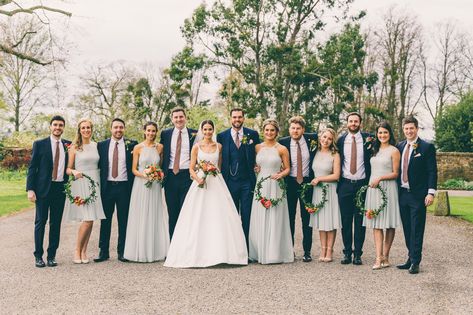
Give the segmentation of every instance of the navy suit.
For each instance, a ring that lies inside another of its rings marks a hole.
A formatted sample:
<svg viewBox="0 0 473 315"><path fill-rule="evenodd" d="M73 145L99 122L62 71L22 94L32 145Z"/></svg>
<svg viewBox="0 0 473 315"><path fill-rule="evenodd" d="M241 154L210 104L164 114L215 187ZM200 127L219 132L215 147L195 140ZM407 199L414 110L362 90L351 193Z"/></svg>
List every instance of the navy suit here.
<svg viewBox="0 0 473 315"><path fill-rule="evenodd" d="M409 260L411 264L420 264L422 257L422 252L423 238L426 220L426 214L425 199L430 188L436 190L437 186L437 174L436 151L434 145L418 138L417 143L417 147L413 150L408 162L408 179L409 189L401 188L402 168L401 162L398 181L400 189L400 208L406 245L409 252ZM402 154L406 146L406 139L396 146Z"/></svg>
<svg viewBox="0 0 473 315"><path fill-rule="evenodd" d="M305 209L304 203L300 195L301 185L297 181L296 177L288 176L285 179L287 187L287 197L291 232L293 244L294 244L295 221L296 214L297 202L299 200L301 220L302 221L303 241L304 254L310 255L312 243L312 227L309 226L310 218L310 214ZM317 133L305 133L303 136L305 140L309 154L310 159L309 162L309 176L303 178L303 183L310 183L314 176L312 164L317 148L311 148L311 141L317 141ZM292 167L292 161L290 143L291 145L291 137L280 138L279 143L285 146L289 152L289 159ZM308 193L312 197L312 189Z"/></svg>
<svg viewBox="0 0 473 315"><path fill-rule="evenodd" d="M165 197L168 209L169 217L169 228L170 238L172 238L175 227L183 204L188 191L191 185L192 181L190 177L189 169L181 169L176 175L172 170L172 165L170 165L171 145L172 135L175 128L170 128L162 131L160 142L163 146L163 160L162 167L165 174L164 189L165 187ZM186 127L189 138L189 159L197 131Z"/></svg>
<svg viewBox="0 0 473 315"><path fill-rule="evenodd" d="M240 212L243 230L246 238L247 245L248 247L248 239L251 211L253 195L253 191L256 183L256 177L254 171L255 161L256 155L255 146L260 143L258 133L254 130L243 127L243 133L244 137L241 141L240 148L237 148L231 134L231 128L222 132L217 135L217 140L222 146L222 162L221 171L236 207Z"/></svg>
<svg viewBox="0 0 473 315"><path fill-rule="evenodd" d="M352 252L356 256L361 257L365 236L366 229L362 224L363 220L363 216L355 204L355 197L359 189L363 186L368 184L371 172L370 164L371 150L366 143L366 139L373 136L368 133L362 132L361 133L363 140L363 156L365 172L365 178L355 181L344 178L343 167L345 157L344 152L344 143L348 133L348 132L341 136L337 141L341 160L341 177L337 189L338 196L342 220L342 236L344 247L343 253L347 256L351 256Z"/></svg>
<svg viewBox="0 0 473 315"><path fill-rule="evenodd" d="M28 171L27 177L26 190L31 190L35 192L37 199L35 205L36 210L35 217L35 230L34 234L35 240L35 257L40 258L43 256L43 245L45 229L49 214L49 245L47 251L48 258L55 258L56 252L59 245L61 224L65 201L64 184L69 179L65 172L67 165L68 155L66 146L72 142L65 140L61 140L65 147L64 182L52 182L53 162L53 156L50 137L35 141L33 145L32 156Z"/></svg>
<svg viewBox="0 0 473 315"><path fill-rule="evenodd" d="M106 218L101 220L100 236L99 241L99 247L102 255L109 256L109 250L111 229L113 214L116 206L117 210L118 232L118 237L117 252L119 256L123 255L125 243L130 199L134 178L132 171L132 152L135 145L137 144L136 141L125 140L125 152L127 175L127 181L120 182L108 181L109 169L110 162L109 159L109 150L111 138L98 143L99 162L101 185L101 197L104 211Z"/></svg>

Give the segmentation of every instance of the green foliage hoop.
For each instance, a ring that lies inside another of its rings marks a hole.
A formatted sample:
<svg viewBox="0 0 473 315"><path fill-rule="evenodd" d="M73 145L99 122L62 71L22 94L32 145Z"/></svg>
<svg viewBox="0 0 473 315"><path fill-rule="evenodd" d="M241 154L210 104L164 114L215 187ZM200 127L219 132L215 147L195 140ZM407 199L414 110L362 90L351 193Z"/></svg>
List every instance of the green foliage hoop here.
<svg viewBox="0 0 473 315"><path fill-rule="evenodd" d="M320 202L314 205L311 200L312 200L312 196L309 197L311 198L307 198L307 191L312 187L313 187L310 183L306 183L302 185L300 194L301 194L302 199L304 202L305 209L310 213L315 213L325 206L326 203L328 199L327 200L327 195L328 185L321 182L320 182L314 187L321 187L322 189L322 198Z"/></svg>
<svg viewBox="0 0 473 315"><path fill-rule="evenodd" d="M387 196L385 191L379 185L374 189L378 189L381 192L382 196L382 203L380 207L376 209L366 209L365 206L365 202L363 196L364 193L366 192L369 187L370 189L369 185L364 185L366 186L361 187L359 191L357 192L355 200L356 204L356 205L360 210L361 215L365 215L368 219L372 219L377 217L381 211L385 210L387 206Z"/></svg>
<svg viewBox="0 0 473 315"><path fill-rule="evenodd" d="M65 191L66 197L72 204L76 204L78 206L86 205L91 203L95 201L97 197L97 193L96 189L97 187L97 183L89 176L85 174L82 174L83 178L87 179L89 182L90 195L85 198L83 198L79 196L73 196L71 190L71 188L72 182L76 180L75 176L71 175L68 181L65 186Z"/></svg>
<svg viewBox="0 0 473 315"><path fill-rule="evenodd" d="M275 199L269 198L262 196L261 191L263 182L271 178L271 175L270 175L260 179L256 184L255 189L255 200L259 201L267 210L271 207L276 206L286 197L286 187L285 183L283 179L278 180L279 187L281 188L282 192L282 193L281 197Z"/></svg>

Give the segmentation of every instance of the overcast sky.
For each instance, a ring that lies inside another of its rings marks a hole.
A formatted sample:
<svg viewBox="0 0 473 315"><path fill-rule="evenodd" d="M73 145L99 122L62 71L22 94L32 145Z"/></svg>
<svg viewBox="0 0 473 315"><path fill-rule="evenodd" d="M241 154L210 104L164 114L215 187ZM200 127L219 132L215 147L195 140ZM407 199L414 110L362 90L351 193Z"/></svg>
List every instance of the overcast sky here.
<svg viewBox="0 0 473 315"><path fill-rule="evenodd" d="M151 62L163 67L169 63L171 57L182 48L184 43L180 35L179 29L185 18L189 17L202 0L136 0L132 1L114 0L69 0L65 7L73 13L68 28L77 49L73 55L73 63L76 68L86 62L92 62L122 60L137 62ZM470 16L473 11L473 0L355 0L352 9L357 10L364 9L368 11L367 23L376 23L384 11L391 5L395 4L417 15L422 24L427 28L442 20L449 19L456 19L466 28L472 29L473 21Z"/></svg>

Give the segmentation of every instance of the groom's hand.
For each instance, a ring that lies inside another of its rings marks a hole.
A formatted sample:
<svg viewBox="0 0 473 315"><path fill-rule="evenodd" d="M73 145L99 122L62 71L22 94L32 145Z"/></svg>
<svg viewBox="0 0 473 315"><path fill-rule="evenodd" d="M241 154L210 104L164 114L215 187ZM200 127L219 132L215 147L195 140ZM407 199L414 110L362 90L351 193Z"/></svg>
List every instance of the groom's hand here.
<svg viewBox="0 0 473 315"><path fill-rule="evenodd" d="M254 170L255 173L259 173L261 170L260 166L259 165L255 165Z"/></svg>
<svg viewBox="0 0 473 315"><path fill-rule="evenodd" d="M34 191L32 190L28 190L27 196L29 201L31 202L35 202L36 200L36 196Z"/></svg>

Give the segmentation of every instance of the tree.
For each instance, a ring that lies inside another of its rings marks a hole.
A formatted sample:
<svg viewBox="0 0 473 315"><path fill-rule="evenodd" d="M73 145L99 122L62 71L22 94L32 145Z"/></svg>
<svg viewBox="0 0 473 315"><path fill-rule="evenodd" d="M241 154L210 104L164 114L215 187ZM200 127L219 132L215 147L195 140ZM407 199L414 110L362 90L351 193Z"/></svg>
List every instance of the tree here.
<svg viewBox="0 0 473 315"><path fill-rule="evenodd" d="M434 120L442 115L444 108L450 103L457 101L462 92L465 87L466 80L463 69L466 65L464 56L468 45L465 34L461 33L452 20L436 25L433 32L433 38L435 53L430 66L426 57L422 59L423 69L423 91L425 105L429 113Z"/></svg>
<svg viewBox="0 0 473 315"><path fill-rule="evenodd" d="M98 66L89 68L87 72L81 79L82 83L87 90L79 96L75 104L76 108L83 114L93 118L98 122L108 124L116 117L125 116L126 109L123 105L128 103L123 100L128 92L129 85L133 82L135 76L133 70L120 63L112 63L105 66Z"/></svg>
<svg viewBox="0 0 473 315"><path fill-rule="evenodd" d="M312 84L312 92L324 93L318 86L323 78L311 68L305 68L314 58L318 43L316 34L324 28L327 12L333 13L335 8L341 9L338 18L344 19L352 0L292 0L288 1L276 0L257 1L253 0L239 0L229 1L218 0L210 7L202 5L194 11L193 16L185 21L182 31L189 44L196 49L203 49L211 65L225 69L225 85L222 89L221 98L231 98L230 103L245 108L250 118L261 114L263 117L276 116L284 130L289 116L311 106L321 106L314 100L302 95L305 89ZM305 83L304 90L301 86Z"/></svg>
<svg viewBox="0 0 473 315"><path fill-rule="evenodd" d="M41 17L39 13L43 13L45 17L47 12L49 12L71 17L72 13L59 9L43 5L39 0L37 5L33 5L29 7L21 7L16 1L10 0L0 0L0 16L4 16L8 18L23 14L28 14L37 22L39 22L44 25L49 25L49 22L43 17ZM56 58L48 58L51 56L44 55L40 57L32 55L27 52L22 51L17 48L30 33L30 31L28 31L19 36L17 42L6 42L0 39L0 52L17 57L19 59L26 60L39 65L48 65L54 62ZM35 24L39 26L39 23ZM51 34L52 32L47 33Z"/></svg>
<svg viewBox="0 0 473 315"><path fill-rule="evenodd" d="M42 66L36 63L33 63L26 59L21 58L14 54L0 53L2 60L0 64L0 88L4 93L4 97L7 107L7 119L14 124L14 130L19 132L20 128L35 110L46 103L51 93L51 90L47 91L46 88L51 81L52 65ZM34 58L39 59L48 58L49 54L49 45L48 40L50 35L47 29L33 20L22 18L23 19L10 20L9 23L0 25L3 35L2 37L5 42L15 46L16 51Z"/></svg>
<svg viewBox="0 0 473 315"><path fill-rule="evenodd" d="M473 152L473 94L471 93L464 96L458 104L449 106L445 108L443 114L436 119L436 144L441 151L452 152Z"/></svg>
<svg viewBox="0 0 473 315"><path fill-rule="evenodd" d="M379 111L384 111L387 118L400 137L402 121L405 116L414 112L422 97L423 93L420 87L416 89L416 82L420 80L420 73L421 61L424 55L424 46L422 28L414 16L408 14L391 7L383 17L383 24L374 30L372 41L376 48L376 56L378 73L381 73L379 83L380 87L373 89L379 94L373 98L377 100L376 107Z"/></svg>

